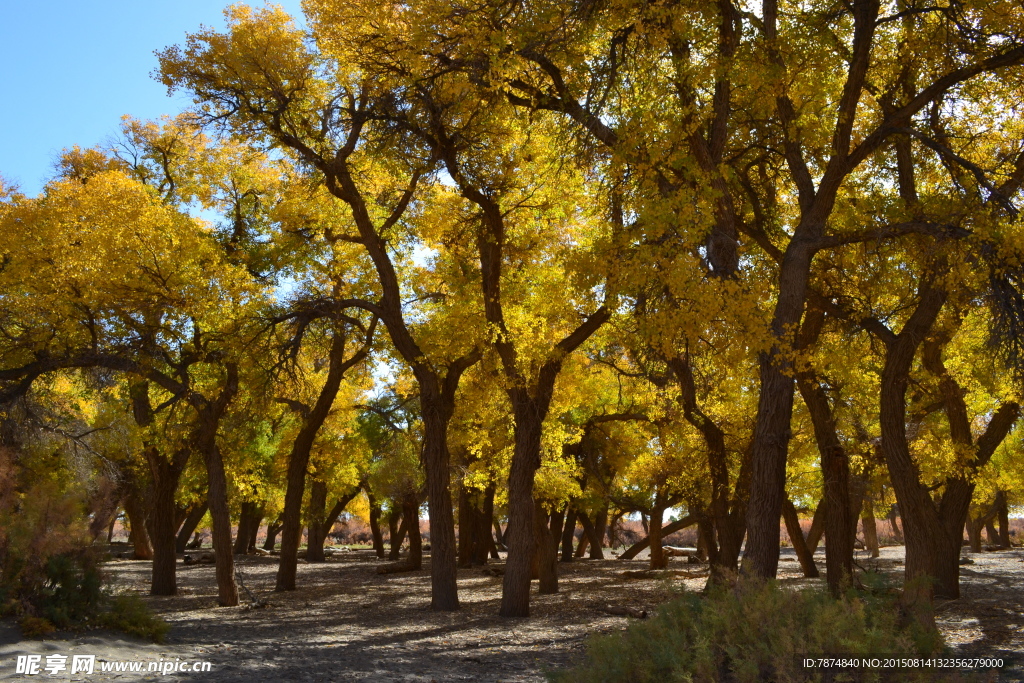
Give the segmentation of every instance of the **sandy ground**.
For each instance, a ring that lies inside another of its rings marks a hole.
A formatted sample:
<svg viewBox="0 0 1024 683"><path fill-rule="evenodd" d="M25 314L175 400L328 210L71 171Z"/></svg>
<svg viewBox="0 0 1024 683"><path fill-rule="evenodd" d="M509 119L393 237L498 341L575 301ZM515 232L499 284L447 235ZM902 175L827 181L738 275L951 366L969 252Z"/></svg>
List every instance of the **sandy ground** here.
<svg viewBox="0 0 1024 683"><path fill-rule="evenodd" d="M300 563L297 592L273 593L276 558L244 557L238 563L239 575L248 588L271 604L261 609L217 608L213 566L179 567L180 596L144 599L173 626L164 644L155 645L100 631L44 640L21 640L15 625L0 621L0 680L76 680L99 681L171 680L244 681L469 681L539 683L545 671L566 666L582 655L587 634L625 629L626 618L605 613L601 608L611 605L653 610L679 589L701 590L707 566L676 563L669 568L697 576L647 579L626 578L622 572L646 568L645 559L589 561L562 564L560 594L533 597L531 618L514 620L497 618L502 579L476 569L459 571L461 610L450 615L429 612L429 557L424 571L382 576L374 571L379 562L370 551L356 551L335 556L323 564ZM975 563L963 567L963 598L936 603L937 622L956 653L1002 657L1008 661L999 680L1024 680L1024 671L1008 663L1024 650L1024 551L1012 550L969 556ZM51 655L95 654L98 661L142 661L144 670L150 662L211 662L207 673L102 673L98 662L94 674L21 676L14 672L17 655ZM149 578L149 562L116 560L105 565L119 591L146 594ZM862 565L900 573L903 548L885 548L879 560L858 559ZM792 555L784 551L779 578L784 584L805 585Z"/></svg>

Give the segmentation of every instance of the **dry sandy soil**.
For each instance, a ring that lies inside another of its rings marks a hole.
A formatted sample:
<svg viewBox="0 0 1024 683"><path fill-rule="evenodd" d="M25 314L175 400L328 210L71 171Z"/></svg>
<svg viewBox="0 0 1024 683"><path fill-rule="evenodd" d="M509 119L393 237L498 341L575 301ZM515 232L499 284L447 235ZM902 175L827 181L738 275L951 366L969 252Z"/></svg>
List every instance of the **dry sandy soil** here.
<svg viewBox="0 0 1024 683"><path fill-rule="evenodd" d="M147 644L101 631L46 640L22 641L14 624L0 621L0 680L61 680L116 681L152 680L263 681L432 681L541 682L547 670L564 667L582 655L587 634L624 629L627 618L606 614L601 608L611 605L653 610L677 589L701 590L705 566L677 563L671 568L697 577L629 579L622 572L646 568L645 560L578 561L562 565L560 594L533 597L531 618L518 620L498 619L501 579L476 569L459 571L461 610L451 615L429 612L429 557L423 572L376 575L377 558L369 551L344 552L322 564L299 564L299 590L284 594L272 593L277 559L249 556L238 561L239 575L247 587L270 605L261 609L217 608L213 566L179 567L180 596L162 598L145 596L147 603L173 626L164 645ZM963 599L936 604L938 622L955 653L1010 658L1024 652L1024 550L1010 550L969 556L975 563L963 567ZM18 654L96 654L99 660L210 661L212 672L167 675L119 673L22 677L14 673ZM147 593L149 562L114 560L106 565L118 591ZM884 548L881 560L859 559L860 564L899 573L903 548ZM784 554L779 577L784 584L805 585L792 556ZM999 680L1024 680L1024 669L1009 665L1002 671Z"/></svg>

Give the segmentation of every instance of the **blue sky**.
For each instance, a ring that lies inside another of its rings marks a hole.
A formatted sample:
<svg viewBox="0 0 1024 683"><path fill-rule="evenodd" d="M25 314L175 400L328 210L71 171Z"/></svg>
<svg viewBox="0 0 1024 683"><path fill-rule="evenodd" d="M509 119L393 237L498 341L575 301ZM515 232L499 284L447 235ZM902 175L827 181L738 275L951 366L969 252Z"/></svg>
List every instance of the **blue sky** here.
<svg viewBox="0 0 1024 683"><path fill-rule="evenodd" d="M201 24L222 29L224 0L86 0L45 2L6 2L0 27L0 63L5 67L0 78L4 102L0 108L0 175L20 185L23 192L36 194L49 174L61 149L77 144L87 148L116 135L121 115L128 114L145 120L179 112L189 103L184 97L167 98L166 89L149 75L158 66L153 51L183 41L187 32L196 31ZM300 13L299 0L280 0L275 2L296 16Z"/></svg>

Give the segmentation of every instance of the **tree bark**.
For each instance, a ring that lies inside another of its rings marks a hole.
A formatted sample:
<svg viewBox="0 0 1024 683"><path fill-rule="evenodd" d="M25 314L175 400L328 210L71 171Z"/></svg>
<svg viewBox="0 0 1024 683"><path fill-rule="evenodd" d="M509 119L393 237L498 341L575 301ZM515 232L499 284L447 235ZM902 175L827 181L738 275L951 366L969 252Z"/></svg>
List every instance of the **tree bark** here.
<svg viewBox="0 0 1024 683"><path fill-rule="evenodd" d="M650 557L650 569L654 570L667 568L668 558L664 552L662 545L663 532L662 521L664 510L664 505L657 500L651 510L649 523L651 531L649 535Z"/></svg>
<svg viewBox="0 0 1024 683"><path fill-rule="evenodd" d="M380 526L381 507L373 494L368 491L369 507L369 522L371 530L373 549L378 558L383 559L385 555L385 551Z"/></svg>
<svg viewBox="0 0 1024 683"><path fill-rule="evenodd" d="M1009 533L1009 522L1008 511L1007 492L1000 490L996 495L995 505L996 507L999 526L999 545L1007 548L1011 548L1011 541Z"/></svg>
<svg viewBox="0 0 1024 683"><path fill-rule="evenodd" d="M325 562L324 546L326 533L324 529L326 519L327 483L313 478L310 485L310 492L307 528L307 542L306 561L313 563Z"/></svg>
<svg viewBox="0 0 1024 683"><path fill-rule="evenodd" d="M535 528L534 532L535 544L535 551L537 562L540 594L552 594L558 592L558 574L557 563L558 557L557 550L558 536L548 524L548 515L542 502L535 501L534 520Z"/></svg>
<svg viewBox="0 0 1024 683"><path fill-rule="evenodd" d="M488 556L494 545L491 535L495 490L493 482L485 490L483 494L482 508L476 517L475 548L473 563L479 566L487 564ZM495 548L495 555L498 553Z"/></svg>
<svg viewBox="0 0 1024 683"><path fill-rule="evenodd" d="M144 509L139 501L138 494L130 490L124 497L124 507L130 526L130 537L134 547L134 558L141 560L153 560L153 549L146 523Z"/></svg>
<svg viewBox="0 0 1024 683"><path fill-rule="evenodd" d="M175 545L175 550L177 554L185 553L187 545L195 530L205 515L208 509L207 501L203 499L202 503L195 505L190 509L177 534Z"/></svg>
<svg viewBox="0 0 1024 683"><path fill-rule="evenodd" d="M407 526L410 543L409 555L407 561L411 569L418 570L422 568L422 542L419 524L419 499L414 492L409 492L403 499L403 525Z"/></svg>
<svg viewBox="0 0 1024 683"><path fill-rule="evenodd" d="M262 504L254 501L244 501L240 507L239 523L235 538L234 551L234 555L245 555L249 552L250 546L250 542L254 535L254 529L258 532L259 524L262 518Z"/></svg>
<svg viewBox="0 0 1024 683"><path fill-rule="evenodd" d="M601 539L594 524L586 513L580 511L577 516L584 530L585 536L588 542L590 550L590 559L604 560L603 551L601 545Z"/></svg>
<svg viewBox="0 0 1024 683"><path fill-rule="evenodd" d="M389 515L390 544L389 561L396 562L400 557L400 552L401 546L408 531L408 519L402 515L397 507L397 501L392 501L393 508ZM398 523L401 518L401 524Z"/></svg>
<svg viewBox="0 0 1024 683"><path fill-rule="evenodd" d="M458 567L467 568L472 566L476 556L477 534L479 526L478 519L478 512L472 504L470 490L461 482L459 486L458 535Z"/></svg>
<svg viewBox="0 0 1024 683"><path fill-rule="evenodd" d="M561 537L561 562L571 562L573 559L573 545L577 521L577 512L574 504L570 500L566 514L566 518L563 525L563 529Z"/></svg>
<svg viewBox="0 0 1024 683"><path fill-rule="evenodd" d="M273 551L276 547L276 539L283 527L281 516L279 515L277 519L268 525L266 538L263 547L266 551Z"/></svg>
<svg viewBox="0 0 1024 683"><path fill-rule="evenodd" d="M783 506L783 516L787 532L805 577L810 578L816 578L820 575L814 562L813 557L808 548L801 528L797 511L792 502L787 497Z"/></svg>

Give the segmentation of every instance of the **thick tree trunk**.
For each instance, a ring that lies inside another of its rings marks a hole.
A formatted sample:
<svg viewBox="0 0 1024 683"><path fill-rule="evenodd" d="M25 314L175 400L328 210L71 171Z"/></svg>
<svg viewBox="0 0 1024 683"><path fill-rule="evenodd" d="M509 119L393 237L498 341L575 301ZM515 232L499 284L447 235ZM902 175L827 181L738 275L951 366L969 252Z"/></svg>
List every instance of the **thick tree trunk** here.
<svg viewBox="0 0 1024 683"><path fill-rule="evenodd" d="M982 548L981 532L983 525L983 518L969 518L966 523L966 527L968 535L970 551L973 553L982 553Z"/></svg>
<svg viewBox="0 0 1024 683"><path fill-rule="evenodd" d="M124 498L124 507L130 528L130 538L134 546L134 558L142 560L153 560L153 549L145 519L145 512L135 491L130 491Z"/></svg>
<svg viewBox="0 0 1024 683"><path fill-rule="evenodd" d="M380 521L381 509L379 503L372 493L368 493L369 503L369 522L372 536L373 548L378 558L383 559L385 555L384 545L380 525Z"/></svg>
<svg viewBox="0 0 1024 683"><path fill-rule="evenodd" d="M591 538L591 559L604 559L603 549L606 543L606 534L608 515L608 504L606 501L598 510L595 515L593 527L593 535Z"/></svg>
<svg viewBox="0 0 1024 683"><path fill-rule="evenodd" d="M578 519L583 527L586 538L589 544L590 552L590 559L595 559L600 560L604 559L602 547L602 540L597 531L596 527L587 514L582 511L578 513Z"/></svg>
<svg viewBox="0 0 1024 683"><path fill-rule="evenodd" d="M792 502L787 498L783 505L783 516L787 532L805 577L810 578L816 578L820 575L814 562L813 557L808 548L801 528L797 511Z"/></svg>
<svg viewBox="0 0 1024 683"><path fill-rule="evenodd" d="M262 523L265 517L264 511L266 506L261 502L256 518L251 526L246 551L247 553L255 551L259 530Z"/></svg>
<svg viewBox="0 0 1024 683"><path fill-rule="evenodd" d="M667 566L668 558L665 554L662 545L663 532L662 521L664 510L664 506L657 501L651 511L649 524L650 524L649 544L650 548L650 568L655 570L659 569L663 569Z"/></svg>
<svg viewBox="0 0 1024 683"><path fill-rule="evenodd" d="M482 508L476 517L475 548L473 559L474 564L480 566L487 564L489 554L493 548L496 557L497 553L491 533L495 491L495 487L493 483L484 490Z"/></svg>
<svg viewBox="0 0 1024 683"><path fill-rule="evenodd" d="M202 503L195 505L190 509L177 534L175 545L175 550L177 554L185 553L187 545L195 530L205 515L208 509L207 501L203 499Z"/></svg>
<svg viewBox="0 0 1024 683"><path fill-rule="evenodd" d="M985 523L986 535L990 545L999 545L1000 543L998 532L996 530L993 517L987 517Z"/></svg>
<svg viewBox="0 0 1024 683"><path fill-rule="evenodd" d="M586 552L590 544L590 538L584 530L579 539L574 552L574 559L581 559L586 556ZM580 521L587 515L578 513L577 516L577 520Z"/></svg>
<svg viewBox="0 0 1024 683"><path fill-rule="evenodd" d="M540 455L542 424L550 401L550 393L541 401L529 396L525 389L510 390L515 418L515 442L508 483L508 502L509 518L506 534L506 543L508 554L503 582L502 598L499 614L504 617L529 617L529 602L530 584L534 546L534 513L533 486L535 473L540 464Z"/></svg>
<svg viewBox="0 0 1024 683"><path fill-rule="evenodd" d="M467 568L472 566L474 562L477 539L477 534L479 526L478 519L478 512L471 501L471 493L464 484L460 484L459 489L458 518L458 567Z"/></svg>
<svg viewBox="0 0 1024 683"><path fill-rule="evenodd" d="M251 540L254 536L254 532L258 532L259 524L262 518L262 504L254 501L246 501L241 504L238 527L235 538L234 555L245 555L249 552Z"/></svg>
<svg viewBox="0 0 1024 683"><path fill-rule="evenodd" d="M459 608L457 585L457 552L454 514L450 488L450 456L447 443L447 430L454 408L454 389L436 392L421 380L420 389L424 437L421 457L425 470L431 540L431 609L437 611L453 611ZM418 508L414 525L415 535L418 536ZM449 376L445 384L450 386L453 370L449 370Z"/></svg>
<svg viewBox="0 0 1024 683"><path fill-rule="evenodd" d="M222 456L216 441L216 421L211 425L207 425L208 432L203 440L203 453L206 464L209 486L208 497L213 529L213 547L215 555L219 605L225 607L238 605L238 595L235 583L230 514L227 496L227 485Z"/></svg>
<svg viewBox="0 0 1024 683"><path fill-rule="evenodd" d="M557 550L558 536L548 524L548 515L541 501L535 501L534 524L535 551L537 562L540 594L552 594L558 592L558 572L557 563L558 557Z"/></svg>
<svg viewBox="0 0 1024 683"><path fill-rule="evenodd" d="M176 551L177 511L175 503L175 495L179 485L180 478L188 459L188 450L183 450L174 456L170 462L155 447L151 446L146 449L147 459L149 463L153 481L152 496L152 527L153 559L151 595L176 595L176 571L177 555Z"/></svg>
<svg viewBox="0 0 1024 683"><path fill-rule="evenodd" d="M317 563L325 561L324 545L326 534L325 530L327 495L327 483L316 479L311 481L307 529L307 545L306 558L308 562Z"/></svg>

